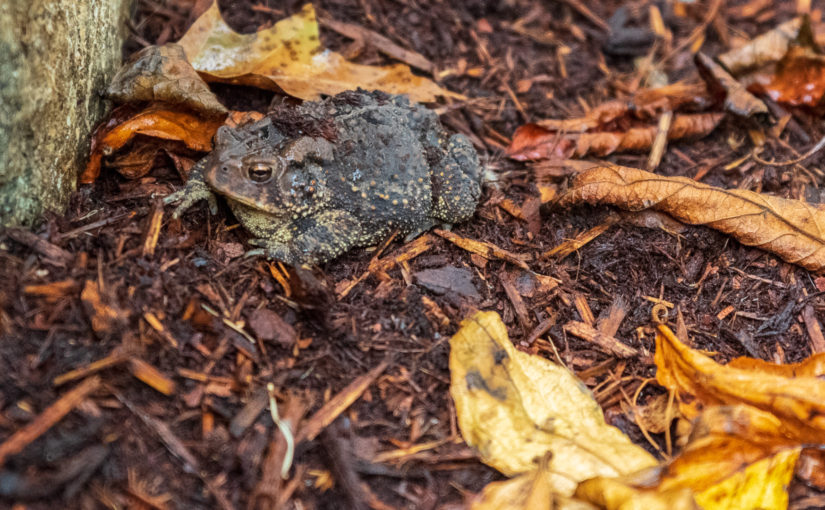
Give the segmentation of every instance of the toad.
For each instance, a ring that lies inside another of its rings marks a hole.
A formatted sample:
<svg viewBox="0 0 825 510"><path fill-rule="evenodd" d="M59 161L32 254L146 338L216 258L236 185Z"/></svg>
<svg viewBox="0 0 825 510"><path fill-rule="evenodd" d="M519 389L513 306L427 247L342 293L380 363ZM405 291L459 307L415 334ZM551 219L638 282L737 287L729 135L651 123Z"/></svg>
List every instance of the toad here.
<svg viewBox="0 0 825 510"><path fill-rule="evenodd" d="M378 243L396 229L410 238L440 223L457 223L473 216L481 191L481 169L477 153L464 135L447 135L434 112L401 96L361 90L341 93L325 100L277 109L258 122L237 127L222 126L216 133L214 150L194 166L184 188L166 197L165 203L180 202L173 215L177 217L199 200L208 200L212 214L216 212L215 194L222 195L241 224L257 238L249 243L262 247L248 253L261 254L291 264L316 264L331 260L354 247Z"/></svg>

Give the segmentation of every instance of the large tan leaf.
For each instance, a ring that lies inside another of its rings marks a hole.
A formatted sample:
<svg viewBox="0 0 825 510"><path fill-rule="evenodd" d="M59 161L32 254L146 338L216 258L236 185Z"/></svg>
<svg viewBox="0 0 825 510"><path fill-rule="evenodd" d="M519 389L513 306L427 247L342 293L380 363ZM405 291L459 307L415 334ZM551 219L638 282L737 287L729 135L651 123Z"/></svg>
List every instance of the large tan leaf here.
<svg viewBox="0 0 825 510"><path fill-rule="evenodd" d="M483 461L509 476L532 471L538 468L540 460L550 453L547 482L555 495L570 495L580 481L596 476L617 476L655 465L655 459L643 449L635 445L619 430L606 424L601 410L586 387L569 371L542 358L517 351L508 338L505 326L496 312L479 312L462 322L462 327L451 340L450 368L451 372L451 394L455 402L459 426L465 441L478 450Z"/></svg>
<svg viewBox="0 0 825 510"><path fill-rule="evenodd" d="M191 64L206 80L248 85L275 90L282 90L288 94L306 100L316 100L323 94L332 95L359 87L370 90L377 89L390 93L407 94L415 101L432 102L438 96L460 96L440 87L430 80L413 74L407 65L400 64L384 67L360 65L349 62L342 56L321 46L315 12L312 4L306 4L300 12L278 22L270 28L251 34L240 34L231 29L222 18L216 2L194 23L180 41Z"/></svg>
<svg viewBox="0 0 825 510"><path fill-rule="evenodd" d="M515 477L506 481L490 483L476 496L469 503L470 510L598 510L598 507L585 502L558 495L553 492L553 487L550 481L552 476L544 462L538 469Z"/></svg>
<svg viewBox="0 0 825 510"><path fill-rule="evenodd" d="M776 254L785 260L815 271L825 269L825 212L806 202L776 197L744 190L727 190L700 183L684 177L666 177L633 168L617 166L606 166L592 169L579 175L570 190L560 198L561 205L587 202L591 204L610 204L633 211L651 208L666 213L683 222L696 225L705 225L731 235L743 244L759 247Z"/></svg>
<svg viewBox="0 0 825 510"><path fill-rule="evenodd" d="M656 488L640 488L620 478L597 477L580 483L575 493L575 498L579 501L583 501L595 505L598 509L613 510L697 510L701 508L696 504L692 491L686 488L675 488L667 490L660 490Z"/></svg>

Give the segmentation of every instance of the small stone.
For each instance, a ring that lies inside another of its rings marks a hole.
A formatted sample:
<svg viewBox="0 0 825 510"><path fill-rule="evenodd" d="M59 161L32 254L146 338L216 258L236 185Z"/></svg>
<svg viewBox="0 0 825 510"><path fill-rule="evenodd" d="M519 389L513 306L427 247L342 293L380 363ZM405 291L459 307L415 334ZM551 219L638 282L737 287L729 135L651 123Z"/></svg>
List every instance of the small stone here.
<svg viewBox="0 0 825 510"><path fill-rule="evenodd" d="M452 266L446 266L440 268L432 269L428 269L418 272L413 275L417 283L423 287L437 294L443 294L450 292L475 300L480 300L481 297L473 283L473 275L472 271L466 268L460 268Z"/></svg>
<svg viewBox="0 0 825 510"><path fill-rule="evenodd" d="M254 310L249 318L249 325L255 335L260 339L264 341L275 341L285 347L290 347L297 341L297 335L293 327L282 319L278 314L271 310L264 308Z"/></svg>

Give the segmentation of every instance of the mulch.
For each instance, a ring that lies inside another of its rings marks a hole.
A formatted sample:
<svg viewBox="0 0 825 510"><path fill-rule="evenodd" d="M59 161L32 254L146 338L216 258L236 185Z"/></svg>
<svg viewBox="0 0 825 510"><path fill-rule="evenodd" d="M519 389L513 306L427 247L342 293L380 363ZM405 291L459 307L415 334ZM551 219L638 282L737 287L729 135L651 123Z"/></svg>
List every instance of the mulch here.
<svg viewBox="0 0 825 510"><path fill-rule="evenodd" d="M200 205L179 221L165 216L157 198L181 186L172 163L161 160L150 175L134 182L107 171L95 184L79 188L66 214L50 216L36 230L6 230L0 242L0 442L20 441L0 453L0 505L40 508L452 508L502 475L481 463L460 438L449 393L448 341L466 315L478 309L499 311L517 347L553 359L558 355L593 391L609 420L641 445L648 444L621 406L653 373L650 316L654 304L665 302L680 309L696 347L717 353L720 361L743 355L784 362L800 361L812 353L802 311L822 317L825 301L813 274L710 230L693 226L678 235L618 222L593 241L564 258L542 257L543 252L612 218L608 208L534 208L538 194L530 167L504 158L503 150L516 127L530 120L567 117L621 94L636 77L632 56L605 54L606 20L623 2L441 1L322 0L315 5L324 16L362 26L430 59L441 84L472 99L448 105L442 118L448 129L471 136L492 176L475 218L452 229L459 238L483 241L518 256L513 260L470 253L439 232L425 234L414 254L400 239L374 250L357 249L316 269L297 269L242 255L249 237L224 205L215 217ZM658 170L665 175L692 175L709 163L702 182L820 200L817 180L793 167L723 168L747 151L745 126L728 120L706 139L671 144ZM138 0L125 53L180 38L205 2L181 0ZM563 331L565 322L605 316L613 305L627 310L615 337L646 355L620 360ZM252 32L300 9L301 1L220 1L226 20L239 31ZM725 18L728 33L755 35L794 15L794 2L773 2L760 16ZM290 480L279 478L286 447L268 411L270 382L283 418L312 425L298 434ZM393 62L375 48L322 27L323 44L362 64L385 64ZM274 94L254 89L216 86L218 95L233 109L265 109ZM801 111L785 143L804 149L823 134L814 116ZM793 508L804 508L821 495L798 477L790 489ZM674 46L702 22L703 11L673 24ZM606 159L643 169L647 154L618 154ZM724 46L715 23L707 31L706 51L713 55ZM674 78L687 74L692 62L677 55L669 63ZM762 157L786 159L787 149L775 143ZM638 25L644 25L648 2L639 2ZM642 401L659 393L651 384L641 392ZM722 2L722 16L743 2ZM824 160L816 155L805 164L816 168Z"/></svg>

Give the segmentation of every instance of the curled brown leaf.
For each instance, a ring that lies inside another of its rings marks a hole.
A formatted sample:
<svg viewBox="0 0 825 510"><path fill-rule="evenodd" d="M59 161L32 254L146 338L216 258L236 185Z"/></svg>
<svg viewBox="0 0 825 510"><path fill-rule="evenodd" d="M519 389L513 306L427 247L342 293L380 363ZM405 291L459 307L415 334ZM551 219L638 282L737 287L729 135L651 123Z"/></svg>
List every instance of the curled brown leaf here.
<svg viewBox="0 0 825 510"><path fill-rule="evenodd" d="M814 271L825 270L825 211L805 202L766 195L746 190L727 190L703 184L684 177L666 177L633 168L605 165L580 174L569 191L560 198L560 204L567 205L585 202L592 204L611 204L627 210L640 211L648 208L664 212L685 223L696 225L705 225L731 235L743 244L758 247L776 254L783 259Z"/></svg>
<svg viewBox="0 0 825 510"><path fill-rule="evenodd" d="M620 130L599 130L592 132L564 132L548 129L537 124L526 124L516 130L511 144L507 149L507 153L511 158L521 161L555 158L581 157L586 155L603 156L619 151L642 151L650 148L655 140L658 128L656 125L643 125ZM725 114L720 113L676 114L668 131L668 140L677 140L685 138L702 137L710 133L719 123ZM561 125L575 126L571 121ZM581 123L579 127L584 127L590 123Z"/></svg>

